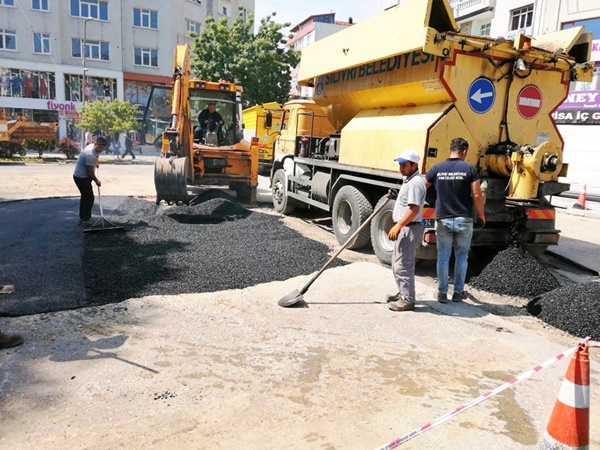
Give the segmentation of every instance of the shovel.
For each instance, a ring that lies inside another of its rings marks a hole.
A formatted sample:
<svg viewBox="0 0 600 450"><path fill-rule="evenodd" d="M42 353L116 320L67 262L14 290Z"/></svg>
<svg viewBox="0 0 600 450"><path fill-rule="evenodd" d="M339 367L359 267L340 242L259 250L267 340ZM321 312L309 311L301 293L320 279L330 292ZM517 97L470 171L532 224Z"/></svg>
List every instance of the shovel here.
<svg viewBox="0 0 600 450"><path fill-rule="evenodd" d="M344 249L348 247L352 243L354 239L387 204L387 202L383 202L346 241L342 246L324 265L300 290L295 290L278 301L278 305L284 307L289 307L294 305L299 302L303 301L303 294L307 292L309 288L318 277L325 271ZM396 195L396 191L390 190L387 195L388 199L392 198Z"/></svg>

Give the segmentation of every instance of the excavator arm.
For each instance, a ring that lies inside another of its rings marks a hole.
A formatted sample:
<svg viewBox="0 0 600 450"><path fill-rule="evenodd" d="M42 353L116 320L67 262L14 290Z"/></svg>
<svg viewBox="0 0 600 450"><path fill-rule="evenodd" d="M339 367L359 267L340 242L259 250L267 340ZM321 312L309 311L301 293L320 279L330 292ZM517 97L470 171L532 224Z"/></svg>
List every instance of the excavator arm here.
<svg viewBox="0 0 600 450"><path fill-rule="evenodd" d="M157 205L162 200L169 202L180 202L187 203L188 196L187 191L187 184L193 184L193 179L190 179L192 159L192 151L193 145L190 115L189 90L190 72L190 54L188 45L176 45L173 74L170 123L164 133L161 155L155 162L155 185L157 193Z"/></svg>

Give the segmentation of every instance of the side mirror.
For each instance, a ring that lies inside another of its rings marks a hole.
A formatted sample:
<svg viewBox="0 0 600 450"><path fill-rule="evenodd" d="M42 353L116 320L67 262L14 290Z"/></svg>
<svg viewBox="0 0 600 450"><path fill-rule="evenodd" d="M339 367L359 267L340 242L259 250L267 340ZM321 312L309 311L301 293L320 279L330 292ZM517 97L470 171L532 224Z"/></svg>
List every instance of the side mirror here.
<svg viewBox="0 0 600 450"><path fill-rule="evenodd" d="M265 119L265 123L264 127L268 129L272 127L272 120L273 122L272 112L267 110Z"/></svg>

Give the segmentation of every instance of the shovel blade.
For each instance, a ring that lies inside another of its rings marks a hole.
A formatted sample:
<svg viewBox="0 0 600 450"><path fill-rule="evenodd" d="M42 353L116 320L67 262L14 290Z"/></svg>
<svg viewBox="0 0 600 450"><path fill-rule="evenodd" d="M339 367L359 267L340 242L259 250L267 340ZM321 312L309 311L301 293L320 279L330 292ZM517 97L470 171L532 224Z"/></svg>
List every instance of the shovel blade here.
<svg viewBox="0 0 600 450"><path fill-rule="evenodd" d="M298 290L294 290L294 291L280 299L278 303L279 306L285 307L289 307L294 305L299 302L303 301L303 296Z"/></svg>

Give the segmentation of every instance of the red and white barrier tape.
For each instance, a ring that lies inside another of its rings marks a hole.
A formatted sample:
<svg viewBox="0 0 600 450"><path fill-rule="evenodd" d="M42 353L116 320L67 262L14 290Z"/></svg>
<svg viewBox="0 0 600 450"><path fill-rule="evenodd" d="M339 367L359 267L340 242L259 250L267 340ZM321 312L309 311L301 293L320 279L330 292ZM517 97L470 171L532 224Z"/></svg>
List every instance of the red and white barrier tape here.
<svg viewBox="0 0 600 450"><path fill-rule="evenodd" d="M420 435L459 414L509 388L528 378L578 350L583 348L592 338L587 336L584 341L577 346L569 349L562 353L557 355L549 360L512 379L493 390L489 391L465 404L439 417L431 422L400 437L395 439L388 443L375 449L376 450L389 450L397 447Z"/></svg>

